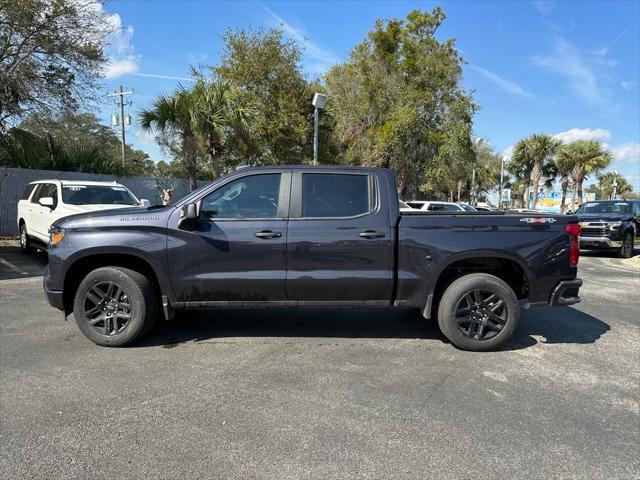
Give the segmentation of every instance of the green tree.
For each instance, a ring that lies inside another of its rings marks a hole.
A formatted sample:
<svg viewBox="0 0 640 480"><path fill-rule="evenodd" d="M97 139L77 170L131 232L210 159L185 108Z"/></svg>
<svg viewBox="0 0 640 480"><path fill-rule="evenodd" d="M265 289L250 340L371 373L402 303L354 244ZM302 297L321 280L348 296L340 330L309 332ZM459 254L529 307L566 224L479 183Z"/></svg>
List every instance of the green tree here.
<svg viewBox="0 0 640 480"><path fill-rule="evenodd" d="M81 101L90 101L106 61L103 51L107 38L114 26L105 13L93 3L68 0L0 0L0 131L5 131L26 113L49 112L76 108Z"/></svg>
<svg viewBox="0 0 640 480"><path fill-rule="evenodd" d="M198 152L197 129L194 112L195 108L195 99L192 91L180 86L172 95L162 95L155 99L152 109L144 110L140 113L140 125L144 132L154 132L161 145L177 144L187 173L187 175L191 191L197 189L197 164Z"/></svg>
<svg viewBox="0 0 640 480"><path fill-rule="evenodd" d="M567 162L573 165L571 173L572 183L572 200L571 205L573 209L576 205L576 200L580 206L583 200L583 183L586 177L593 174L598 175L598 173L609 165L612 159L611 153L607 150L598 142L594 140L578 140L562 147L562 154L566 159Z"/></svg>
<svg viewBox="0 0 640 480"><path fill-rule="evenodd" d="M520 173L523 180L527 180L532 189L532 208L536 208L538 190L546 167L552 162L561 143L548 135L540 134L536 134L521 140L516 144L511 161L510 166L514 173Z"/></svg>
<svg viewBox="0 0 640 480"><path fill-rule="evenodd" d="M214 81L198 76L196 81L190 92L193 99L192 114L195 130L203 151L210 157L213 174L213 178L218 178L224 171L224 161L223 154L229 149L242 149L250 143L250 127L255 117L255 110L249 105L242 102L238 93L234 91L226 81Z"/></svg>
<svg viewBox="0 0 640 480"><path fill-rule="evenodd" d="M16 127L9 130L4 136L0 137L0 164L13 167L114 174L115 175L148 175L153 173L154 165L145 152L133 149L130 145L126 145L127 163L123 166L121 162L120 141L112 129L102 124L93 114L65 112L57 117L49 114L30 115Z"/></svg>
<svg viewBox="0 0 640 480"><path fill-rule="evenodd" d="M238 102L243 105L250 105L255 114L247 139L252 140L245 145L238 145L229 155L246 163L267 165L289 163L302 163L308 156L312 125L312 94L302 73L300 63L301 50L294 41L285 39L281 31L274 29L261 31L229 30L222 37L225 47L220 65L211 67L214 76L231 85L239 94Z"/></svg>
<svg viewBox="0 0 640 480"><path fill-rule="evenodd" d="M624 198L626 194L633 192L633 186L629 183L625 177L616 172L605 172L598 175L598 190L599 198L603 198L610 199L614 198L614 192ZM614 182L616 186L614 189Z"/></svg>
<svg viewBox="0 0 640 480"><path fill-rule="evenodd" d="M477 107L472 103L471 96L461 88L462 62L453 40L438 41L435 34L445 19L445 14L439 7L430 12L413 11L404 19L378 20L364 41L353 49L347 61L332 68L325 77L329 97L328 110L335 120L335 136L345 163L390 167L397 170L400 194L404 197L418 196L420 188L427 193L436 183L433 177L446 177L446 167L454 162L468 163L473 154L470 138L472 116Z"/></svg>
<svg viewBox="0 0 640 480"><path fill-rule="evenodd" d="M571 155L566 152L566 144L559 147L555 161L556 170L560 185L562 194L560 209L561 213L564 213L566 209L566 199L570 181L570 177L574 167L573 159Z"/></svg>

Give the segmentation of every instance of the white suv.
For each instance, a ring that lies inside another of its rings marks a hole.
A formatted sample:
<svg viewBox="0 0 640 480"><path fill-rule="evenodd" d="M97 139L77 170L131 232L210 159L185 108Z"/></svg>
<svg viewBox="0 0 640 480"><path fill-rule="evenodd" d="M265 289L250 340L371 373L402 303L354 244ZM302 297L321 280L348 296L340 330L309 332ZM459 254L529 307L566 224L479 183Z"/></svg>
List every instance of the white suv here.
<svg viewBox="0 0 640 480"><path fill-rule="evenodd" d="M149 206L148 200L138 200L125 186L116 183L100 182L52 180L40 180L29 184L18 203L17 214L17 222L20 234L20 242L21 250L25 253L33 252L35 246L44 247L48 242L49 236L48 231L50 226L57 220L63 217L75 214L108 209L126 208L136 206Z"/></svg>

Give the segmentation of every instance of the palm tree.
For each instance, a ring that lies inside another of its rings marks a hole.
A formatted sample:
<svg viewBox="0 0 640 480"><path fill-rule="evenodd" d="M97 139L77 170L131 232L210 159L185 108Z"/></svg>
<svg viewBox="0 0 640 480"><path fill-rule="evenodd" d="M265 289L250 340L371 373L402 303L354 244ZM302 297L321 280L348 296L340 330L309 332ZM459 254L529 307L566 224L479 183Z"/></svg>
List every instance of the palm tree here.
<svg viewBox="0 0 640 480"><path fill-rule="evenodd" d="M221 81L211 81L198 76L191 92L193 101L192 120L198 139L207 153L211 156L214 177L221 176L223 169L222 156L228 144L242 142L249 145L249 125L254 116L253 107L242 104L228 83Z"/></svg>
<svg viewBox="0 0 640 480"><path fill-rule="evenodd" d="M616 172L606 172L598 176L599 186L598 184L599 190L602 196L608 198L613 198L614 190L616 195L624 196L624 194L633 192L633 186L623 176ZM613 186L614 181L616 184L615 190Z"/></svg>
<svg viewBox="0 0 640 480"><path fill-rule="evenodd" d="M528 184L533 186L533 199L532 208L536 208L538 190L540 182L543 177L545 167L554 157L561 142L548 135L542 134L536 134L521 140L516 145L513 154L511 163L515 166L514 170L519 171L524 174L523 178L528 180Z"/></svg>
<svg viewBox="0 0 640 480"><path fill-rule="evenodd" d="M562 193L560 209L561 213L564 213L566 206L566 199L569 186L570 176L574 167L573 160L569 153L566 149L566 145L562 145L559 150L555 162L557 173L559 180Z"/></svg>
<svg viewBox="0 0 640 480"><path fill-rule="evenodd" d="M566 155L567 161L573 165L571 170L572 184L572 209L576 204L576 196L578 200L578 205L582 205L583 191L583 183L585 178L592 174L598 174L600 170L608 166L612 159L611 153L603 147L599 142L592 140L577 140L563 147L564 152L562 156Z"/></svg>
<svg viewBox="0 0 640 480"><path fill-rule="evenodd" d="M198 147L196 135L197 135L194 111L195 98L193 92L180 86L171 96L162 95L157 98L151 110L143 110L140 114L140 125L143 131L156 133L162 143L178 142L186 169L191 192L197 188L196 172Z"/></svg>

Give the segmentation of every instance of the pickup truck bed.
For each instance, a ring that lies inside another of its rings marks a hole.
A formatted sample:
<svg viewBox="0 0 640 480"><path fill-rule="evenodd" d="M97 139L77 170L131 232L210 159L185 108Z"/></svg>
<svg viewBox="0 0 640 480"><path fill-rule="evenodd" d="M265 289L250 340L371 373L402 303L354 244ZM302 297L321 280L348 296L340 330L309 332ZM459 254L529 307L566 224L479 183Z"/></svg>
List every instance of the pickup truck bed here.
<svg viewBox="0 0 640 480"><path fill-rule="evenodd" d="M45 277L45 290L52 305L68 313L74 311L80 329L94 342L105 345L125 345L141 337L157 317L161 307L168 320L174 309L249 306L406 307L419 309L426 319L437 319L443 332L456 346L473 350L495 349L507 342L517 323L519 299L530 306L567 305L579 301L580 279L576 279L579 228L573 216L410 212L400 214L394 173L386 169L338 167L282 167L244 169L224 177L169 207L98 212L68 217L52 226L57 242L50 249L49 269ZM137 302L159 307L144 308Z"/></svg>

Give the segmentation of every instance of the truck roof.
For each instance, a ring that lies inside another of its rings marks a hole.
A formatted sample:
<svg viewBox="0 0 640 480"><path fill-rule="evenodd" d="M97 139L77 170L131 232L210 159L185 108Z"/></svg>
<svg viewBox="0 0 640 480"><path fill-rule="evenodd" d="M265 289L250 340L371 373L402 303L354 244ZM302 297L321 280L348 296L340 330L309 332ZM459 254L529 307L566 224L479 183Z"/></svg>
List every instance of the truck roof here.
<svg viewBox="0 0 640 480"><path fill-rule="evenodd" d="M114 181L109 182L105 181L96 181L74 180L46 179L45 179L34 181L29 184L49 183L58 183L63 186L82 185L108 186L122 185Z"/></svg>

